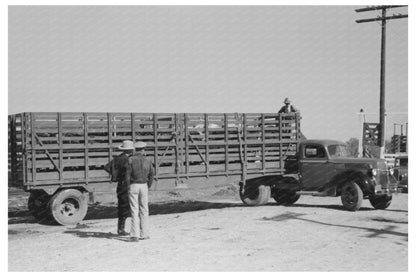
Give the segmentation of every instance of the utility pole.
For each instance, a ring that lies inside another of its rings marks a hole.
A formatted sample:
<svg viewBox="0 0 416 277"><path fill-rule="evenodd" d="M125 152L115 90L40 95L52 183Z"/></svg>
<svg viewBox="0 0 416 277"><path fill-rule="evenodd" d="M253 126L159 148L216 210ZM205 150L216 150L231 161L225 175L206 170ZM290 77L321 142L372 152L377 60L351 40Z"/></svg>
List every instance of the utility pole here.
<svg viewBox="0 0 416 277"><path fill-rule="evenodd" d="M394 8L407 7L406 5L385 5L381 6L373 6L354 10L358 13L370 11L381 10L381 15L375 18L365 19L356 20L357 23L364 23L377 21L381 21L381 48L380 87L380 115L379 113L380 127L379 133L380 135L380 158L383 158L385 150L385 61L386 53L385 55L386 33L386 24L387 20L397 19L402 18L407 18L409 15L395 14L388 16L386 14L386 10Z"/></svg>

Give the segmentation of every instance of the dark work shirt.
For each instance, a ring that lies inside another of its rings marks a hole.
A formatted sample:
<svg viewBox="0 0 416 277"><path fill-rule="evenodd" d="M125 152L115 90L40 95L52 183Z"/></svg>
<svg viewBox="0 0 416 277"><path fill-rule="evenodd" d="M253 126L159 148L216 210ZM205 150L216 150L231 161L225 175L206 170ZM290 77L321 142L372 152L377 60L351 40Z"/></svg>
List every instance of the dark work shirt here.
<svg viewBox="0 0 416 277"><path fill-rule="evenodd" d="M297 108L296 108L292 105L288 105L287 107L286 105L284 106L280 109L278 113L281 114L279 113L284 113L299 112Z"/></svg>
<svg viewBox="0 0 416 277"><path fill-rule="evenodd" d="M146 159L144 155L140 153L137 153L131 157L128 164L126 171L126 183L128 186L132 183L141 183L139 184L147 183L148 187L150 188L153 182L153 175L154 177L153 167L152 163Z"/></svg>
<svg viewBox="0 0 416 277"><path fill-rule="evenodd" d="M109 163L107 165L106 164L104 169L111 175L111 179L112 181L121 183L125 178L126 166L127 168L129 156L125 153L123 153L118 156L115 156L113 160Z"/></svg>

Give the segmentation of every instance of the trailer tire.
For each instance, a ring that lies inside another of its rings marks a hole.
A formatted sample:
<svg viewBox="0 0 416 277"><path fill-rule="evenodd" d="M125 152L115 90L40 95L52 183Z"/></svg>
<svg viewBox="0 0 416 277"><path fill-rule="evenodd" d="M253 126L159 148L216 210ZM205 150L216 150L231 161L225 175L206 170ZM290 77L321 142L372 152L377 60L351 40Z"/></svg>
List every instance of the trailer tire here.
<svg viewBox="0 0 416 277"><path fill-rule="evenodd" d="M280 205L291 205L295 203L300 197L301 196L295 193L297 192L293 191L281 190L276 190L276 191L273 196L274 200Z"/></svg>
<svg viewBox="0 0 416 277"><path fill-rule="evenodd" d="M363 192L357 183L353 181L352 181L345 183L342 188L341 193L341 200L344 207L348 210L352 211L356 211L360 209L362 203L363 197Z"/></svg>
<svg viewBox="0 0 416 277"><path fill-rule="evenodd" d="M51 199L49 204L50 212L54 220L58 223L62 225L73 225L78 223L83 220L87 212L88 208L88 194L82 192L76 189L66 189L57 192Z"/></svg>
<svg viewBox="0 0 416 277"><path fill-rule="evenodd" d="M384 195L374 195L369 197L369 200L371 204L375 209L379 209L383 210L390 206L390 205L392 201L392 196Z"/></svg>
<svg viewBox="0 0 416 277"><path fill-rule="evenodd" d="M252 186L245 189L243 193L242 189L242 185L240 188L240 197L244 204L251 206L255 206L264 205L268 202L271 196L271 191L269 186L259 185L261 186Z"/></svg>
<svg viewBox="0 0 416 277"><path fill-rule="evenodd" d="M44 221L49 219L48 204L51 198L52 197L42 190L36 190L31 192L28 201L28 207L30 214L34 216L37 220Z"/></svg>

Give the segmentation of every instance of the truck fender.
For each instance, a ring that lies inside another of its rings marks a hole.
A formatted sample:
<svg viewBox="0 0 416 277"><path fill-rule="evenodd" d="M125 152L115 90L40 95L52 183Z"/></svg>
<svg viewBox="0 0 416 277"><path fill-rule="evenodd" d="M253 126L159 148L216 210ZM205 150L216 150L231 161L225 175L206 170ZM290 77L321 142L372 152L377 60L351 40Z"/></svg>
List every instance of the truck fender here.
<svg viewBox="0 0 416 277"><path fill-rule="evenodd" d="M341 194L342 186L346 183L350 181L352 181L356 182L363 192L364 195L366 196L370 194L374 191L374 183L369 176L359 171L349 171L336 175L331 183L335 185L337 189L336 192L337 197Z"/></svg>
<svg viewBox="0 0 416 277"><path fill-rule="evenodd" d="M245 186L246 188L251 187L257 187L262 185L267 186L271 186L276 184L283 179L283 176L281 175L265 175L267 176L262 176L254 178L248 179L246 179L245 184ZM243 186L243 182L239 182L240 186Z"/></svg>
<svg viewBox="0 0 416 277"><path fill-rule="evenodd" d="M85 185L80 185L68 186L62 187L58 185L53 185L55 186L37 186L34 188L30 189L30 191L43 191L47 194L51 196L55 194L59 191L61 190L68 189L76 189L84 193L88 191Z"/></svg>
<svg viewBox="0 0 416 277"><path fill-rule="evenodd" d="M270 186L272 189L276 189L296 191L300 190L300 184L299 180L295 176L289 175L265 175L267 176L262 176L246 180L245 185L246 188L251 187L257 187L262 185L266 186ZM240 186L244 185L242 184L244 183L240 182Z"/></svg>

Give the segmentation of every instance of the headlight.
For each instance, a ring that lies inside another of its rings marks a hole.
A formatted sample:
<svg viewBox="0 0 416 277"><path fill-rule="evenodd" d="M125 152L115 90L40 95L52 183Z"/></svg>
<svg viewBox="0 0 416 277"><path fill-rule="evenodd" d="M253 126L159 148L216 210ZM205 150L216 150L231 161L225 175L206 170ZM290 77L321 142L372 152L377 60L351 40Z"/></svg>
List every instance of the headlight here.
<svg viewBox="0 0 416 277"><path fill-rule="evenodd" d="M390 168L389 171L390 175L394 175L394 169Z"/></svg>
<svg viewBox="0 0 416 277"><path fill-rule="evenodd" d="M375 177L377 174L377 169L373 169L375 168L369 170L369 174L371 177Z"/></svg>

